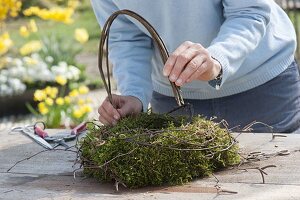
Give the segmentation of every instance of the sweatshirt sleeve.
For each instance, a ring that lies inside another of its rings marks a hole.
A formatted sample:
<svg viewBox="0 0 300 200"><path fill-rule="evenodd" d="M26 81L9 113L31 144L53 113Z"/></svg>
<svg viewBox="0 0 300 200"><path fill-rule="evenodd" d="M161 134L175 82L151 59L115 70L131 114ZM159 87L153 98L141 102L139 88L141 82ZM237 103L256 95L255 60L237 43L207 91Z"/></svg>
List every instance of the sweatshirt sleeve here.
<svg viewBox="0 0 300 200"><path fill-rule="evenodd" d="M123 15L119 15L112 24L109 35L109 58L113 65L113 75L116 80L118 89L122 95L136 97L142 102L144 111L147 111L149 102L151 98L152 92L151 72L152 72L151 64L152 52L152 39L144 33L131 21ZM95 15L101 27L103 26L108 17L116 11L119 10L112 0L91 0Z"/></svg>
<svg viewBox="0 0 300 200"><path fill-rule="evenodd" d="M265 33L270 19L271 9L268 0L223 0L224 15L225 19L216 38L212 42L208 48L210 55L221 63L223 72L221 86L222 86L225 81L240 68L245 59L258 45Z"/></svg>

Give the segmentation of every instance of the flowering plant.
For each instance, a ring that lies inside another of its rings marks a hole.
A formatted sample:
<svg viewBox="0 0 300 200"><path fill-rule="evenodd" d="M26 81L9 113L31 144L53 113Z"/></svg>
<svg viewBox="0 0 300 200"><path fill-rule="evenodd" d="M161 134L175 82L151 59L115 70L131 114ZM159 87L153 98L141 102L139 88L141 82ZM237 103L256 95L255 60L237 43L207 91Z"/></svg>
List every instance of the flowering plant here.
<svg viewBox="0 0 300 200"><path fill-rule="evenodd" d="M25 91L26 87L19 79L15 78L9 78L2 74L0 74L0 97L3 96L9 96L21 94Z"/></svg>
<svg viewBox="0 0 300 200"><path fill-rule="evenodd" d="M11 39L10 38L9 34L7 32L5 33L0 35L0 56L8 52L9 48L11 47L13 43Z"/></svg>
<svg viewBox="0 0 300 200"><path fill-rule="evenodd" d="M49 9L41 8L35 6L31 6L31 7L23 11L23 14L26 16L36 16L44 20L48 20L60 22L67 24L69 24L73 22L72 16L73 16L75 10L78 6L79 4L78 0L69 0L66 7L54 7Z"/></svg>
<svg viewBox="0 0 300 200"><path fill-rule="evenodd" d="M20 0L1 0L0 7L1 12L0 13L0 23L5 20L8 16L12 17L16 17L21 9L22 3Z"/></svg>
<svg viewBox="0 0 300 200"><path fill-rule="evenodd" d="M82 50L82 44L78 42L74 41L74 39L59 37L60 36L50 35L52 36L45 37L44 36L42 40L43 46L39 52L42 58L46 60L48 56L52 57L52 60L51 64L56 66L59 62L63 61L71 65L74 65L80 68L80 64L79 66L75 59L75 58Z"/></svg>
<svg viewBox="0 0 300 200"><path fill-rule="evenodd" d="M81 99L78 95L88 92L88 88L82 85L95 85L98 83L88 79L85 70L85 66L77 62L75 58L83 49L83 44L89 40L89 35L86 29L72 25L71 30L75 27L74 35L68 33L65 38L60 31L54 31L55 33L44 34L48 31L40 30L38 25L44 26L45 20L51 27L58 23L63 23L62 27L67 26L74 22L76 8L83 3L78 0L56 0L50 1L46 6L36 1L8 0L4 0L0 5L0 99L7 100L6 96L11 96L16 99L26 97L31 93L32 89L36 90L34 98L38 107L32 106L28 103L28 107L31 112L43 116L49 127L56 127L65 120L71 123L79 122L86 118L91 109L87 100ZM19 28L19 33L21 40L12 40L9 33L9 26L2 26L8 18L16 17L20 12L24 18L29 17L27 21L22 20L22 24ZM25 92L28 93L23 96L14 97ZM44 97L41 99L37 97L42 93ZM41 4L41 8L36 6ZM70 94L66 93L71 90Z"/></svg>
<svg viewBox="0 0 300 200"><path fill-rule="evenodd" d="M68 126L73 124L77 124L85 120L88 116L92 109L90 104L92 99L80 97L80 95L86 94L90 90L85 86L83 85L78 88L71 90L67 95L63 88L60 90L56 87L52 87L48 86L43 89L36 90L34 94L34 100L38 103L37 110L28 104L27 105L31 112L42 117L44 120L47 127L52 128L56 128L62 125Z"/></svg>
<svg viewBox="0 0 300 200"><path fill-rule="evenodd" d="M6 57L2 59L2 68L0 78L0 96L9 96L22 93L28 86L32 86L36 87L38 85L42 86L49 83L53 85L56 83L61 84L59 83L65 82L64 85L69 81L75 81L79 80L80 74L80 70L76 66L69 65L65 62L60 62L56 65L51 66L53 59L49 56L47 57L46 62L37 54L33 54L30 56L26 56L22 58L18 58ZM50 68L47 66L50 64Z"/></svg>
<svg viewBox="0 0 300 200"><path fill-rule="evenodd" d="M75 57L82 49L82 44L88 40L89 36L85 29L76 29L73 40L67 40L64 38L60 38L53 36L45 37L41 40L30 40L18 48L19 56L8 56L10 48L13 47L13 43L8 32L0 33L0 70L1 74L0 79L0 97L5 96L10 96L23 93L28 88L39 88L48 84L53 85L59 80L66 80L67 83L78 82L83 82L86 78L84 67L75 61ZM72 22L71 16L78 5L78 0L69 0L66 8L61 8L41 9L37 7L31 7L22 12L26 16L34 15L46 20L57 21L65 23ZM20 1L14 0L5 0L4 4L0 6L0 10L5 8L6 12L3 14L7 15L16 16L15 12L20 11ZM18 33L25 38L29 37L33 33L38 33L38 28L34 19L30 19L28 23L21 26ZM10 7L14 2L18 2L18 6ZM0 18L0 22L5 19L4 17Z"/></svg>
<svg viewBox="0 0 300 200"><path fill-rule="evenodd" d="M7 53L9 49L9 48L13 46L13 42L10 38L10 36L8 32L7 31L3 31L5 26L5 20L9 17L17 17L21 9L22 3L20 0L1 0L0 7L0 56L1 56Z"/></svg>

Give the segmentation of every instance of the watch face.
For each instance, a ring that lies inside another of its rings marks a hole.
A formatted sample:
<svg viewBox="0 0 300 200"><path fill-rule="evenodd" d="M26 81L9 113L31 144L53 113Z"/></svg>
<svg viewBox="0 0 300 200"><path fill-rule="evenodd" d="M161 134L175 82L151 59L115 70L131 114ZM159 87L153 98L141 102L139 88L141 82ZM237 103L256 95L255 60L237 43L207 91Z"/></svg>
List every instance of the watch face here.
<svg viewBox="0 0 300 200"><path fill-rule="evenodd" d="M208 81L208 84L213 87L217 90L219 90L221 85L222 79L222 77L218 78L219 79L216 78L212 80Z"/></svg>
<svg viewBox="0 0 300 200"><path fill-rule="evenodd" d="M221 66L221 69L218 75L213 79L209 81L208 82L209 85L213 87L217 90L220 90L221 85L222 81L223 70Z"/></svg>
<svg viewBox="0 0 300 200"><path fill-rule="evenodd" d="M222 79L222 76L223 72L222 67L219 73L215 79L218 80Z"/></svg>

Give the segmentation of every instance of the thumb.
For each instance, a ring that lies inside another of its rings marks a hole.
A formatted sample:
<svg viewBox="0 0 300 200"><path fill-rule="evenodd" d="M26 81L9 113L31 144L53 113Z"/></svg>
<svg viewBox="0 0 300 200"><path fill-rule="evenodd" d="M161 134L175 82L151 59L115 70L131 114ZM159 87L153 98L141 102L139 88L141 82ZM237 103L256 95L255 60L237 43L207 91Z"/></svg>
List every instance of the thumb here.
<svg viewBox="0 0 300 200"><path fill-rule="evenodd" d="M126 96L121 96L120 101L121 102L117 110L121 116L121 117L125 117L129 115L135 115L139 113L140 113L142 108L138 108L141 107L142 107L142 105L140 101L136 97Z"/></svg>
<svg viewBox="0 0 300 200"><path fill-rule="evenodd" d="M124 117L128 116L129 115L135 115L139 113L139 111L136 111L134 102L130 101L125 101L125 103L118 109L117 109L121 116Z"/></svg>
<svg viewBox="0 0 300 200"><path fill-rule="evenodd" d="M117 109L117 110L121 116L121 117L125 117L131 114L132 114L133 111L132 110L130 105L126 104L124 104L121 108Z"/></svg>

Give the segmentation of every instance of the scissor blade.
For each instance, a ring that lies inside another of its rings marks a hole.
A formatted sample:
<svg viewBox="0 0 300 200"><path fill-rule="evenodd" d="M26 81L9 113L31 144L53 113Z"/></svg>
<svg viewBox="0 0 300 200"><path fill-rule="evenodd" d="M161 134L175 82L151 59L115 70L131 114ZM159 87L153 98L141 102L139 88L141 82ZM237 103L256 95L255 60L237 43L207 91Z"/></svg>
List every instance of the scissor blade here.
<svg viewBox="0 0 300 200"><path fill-rule="evenodd" d="M25 131L25 130L21 132L24 134L33 140L33 141L47 149L52 150L53 148L53 146L52 146L46 141L42 138L29 131Z"/></svg>

